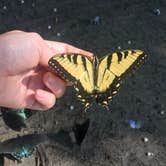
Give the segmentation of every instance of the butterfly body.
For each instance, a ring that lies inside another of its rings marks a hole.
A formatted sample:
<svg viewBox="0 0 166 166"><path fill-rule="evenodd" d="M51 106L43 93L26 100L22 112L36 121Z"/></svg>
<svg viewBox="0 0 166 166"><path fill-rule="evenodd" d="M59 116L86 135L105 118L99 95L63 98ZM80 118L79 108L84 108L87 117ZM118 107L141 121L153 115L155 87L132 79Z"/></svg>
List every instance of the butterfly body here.
<svg viewBox="0 0 166 166"><path fill-rule="evenodd" d="M77 93L77 97L84 105L87 109L94 101L99 104L107 107L108 109L108 104L112 99L112 97L116 94L119 89L122 82L121 80L126 73L131 72L145 59L146 55L142 51L138 50L127 50L111 54L108 54L99 60L96 55L92 58L84 56L85 55L70 53L72 54L62 54L56 55L50 59L48 63L51 68L61 77L67 81L74 82L74 87Z"/></svg>

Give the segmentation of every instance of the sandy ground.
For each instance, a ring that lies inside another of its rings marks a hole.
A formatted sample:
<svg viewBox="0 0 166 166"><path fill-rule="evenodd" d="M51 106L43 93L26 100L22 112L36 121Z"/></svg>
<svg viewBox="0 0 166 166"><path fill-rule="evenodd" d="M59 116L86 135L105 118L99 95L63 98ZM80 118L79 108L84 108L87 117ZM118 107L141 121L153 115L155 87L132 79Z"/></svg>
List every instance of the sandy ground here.
<svg viewBox="0 0 166 166"><path fill-rule="evenodd" d="M87 119L90 119L90 124L85 136L80 147L74 148L62 147L54 142L46 143L39 146L39 151L42 157L43 165L52 166L151 166L166 166L166 143L165 139L166 133L166 38L166 0L161 0L157 1L153 0L146 0L142 1L138 0L121 0L117 1L103 0L86 0L82 1L76 0L65 1L51 0L46 1L42 0L24 0L24 3L18 0L2 0L0 3L0 18L1 22L0 31L2 33L11 30L18 29L26 31L34 31L40 33L44 38L57 41L66 42L81 48L91 51L101 57L107 53L117 51L118 48L125 49L143 49L148 55L148 59L133 76L129 77L122 86L119 92L111 104L111 111L109 112L96 105L85 115L79 103L74 96L73 89L69 87L63 98L60 99L55 107L47 112L37 112L26 121L27 128L19 133L12 130L6 126L1 117L0 124L1 141L17 136L18 134L23 135L34 131L39 132L50 132L55 133L62 129L70 132L76 123L81 124ZM24 166L35 165L35 152L31 157L24 159L20 166ZM131 129L128 123L130 119L136 120L141 122L141 129ZM8 166L14 166L19 164L5 158L5 164ZM97 15L102 19L98 26L92 22ZM162 12L158 15L153 11L158 8ZM143 141L146 136L148 138L148 142ZM148 156L149 152L154 155ZM73 111L69 108L73 106Z"/></svg>

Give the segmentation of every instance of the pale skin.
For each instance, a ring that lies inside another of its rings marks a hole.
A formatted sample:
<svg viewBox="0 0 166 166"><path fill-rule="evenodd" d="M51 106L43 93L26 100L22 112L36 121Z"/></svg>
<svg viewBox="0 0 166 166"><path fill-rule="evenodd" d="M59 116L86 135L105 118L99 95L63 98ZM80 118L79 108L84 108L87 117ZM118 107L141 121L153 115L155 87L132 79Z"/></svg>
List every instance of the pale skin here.
<svg viewBox="0 0 166 166"><path fill-rule="evenodd" d="M78 53L82 54L86 56L92 56L92 53L82 50L68 44L64 43L57 42L45 40L37 33L29 33L21 31L12 31L0 35L0 106L19 109L22 108L28 108L34 110L47 110L55 105L56 99L61 97L64 93L68 83L64 81L53 73L48 69L48 60L53 56L59 53Z"/></svg>

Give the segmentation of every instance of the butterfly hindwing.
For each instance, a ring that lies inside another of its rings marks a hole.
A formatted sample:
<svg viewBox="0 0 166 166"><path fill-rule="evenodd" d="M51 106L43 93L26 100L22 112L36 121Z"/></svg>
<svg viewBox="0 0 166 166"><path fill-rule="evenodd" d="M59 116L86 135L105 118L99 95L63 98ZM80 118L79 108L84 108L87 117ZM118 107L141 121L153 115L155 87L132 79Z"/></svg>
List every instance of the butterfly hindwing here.
<svg viewBox="0 0 166 166"><path fill-rule="evenodd" d="M109 110L108 106L110 101L112 101L113 96L117 93L120 88L121 82L122 84L121 78L117 77L115 77L111 83L105 91L98 91L96 101L97 103L102 105L105 106L106 106L107 110Z"/></svg>

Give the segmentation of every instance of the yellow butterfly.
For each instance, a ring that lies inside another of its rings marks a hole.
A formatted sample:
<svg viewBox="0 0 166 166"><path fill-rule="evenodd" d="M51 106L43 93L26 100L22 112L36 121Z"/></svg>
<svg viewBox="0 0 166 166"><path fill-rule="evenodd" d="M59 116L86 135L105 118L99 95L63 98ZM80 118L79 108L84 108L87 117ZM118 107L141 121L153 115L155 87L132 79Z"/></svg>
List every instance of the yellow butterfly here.
<svg viewBox="0 0 166 166"><path fill-rule="evenodd" d="M79 100L83 103L86 109L95 101L99 104L105 106L108 110L108 104L112 99L112 97L116 94L120 87L123 76L129 72L131 72L136 68L144 61L147 56L143 51L139 50L125 50L110 54L110 53L105 56L99 61L96 55L92 58L79 54L71 53L65 54L59 54L54 56L50 59L48 63L51 69L52 69L60 76L65 80L69 81L74 83L75 90L77 91L77 96Z"/></svg>

